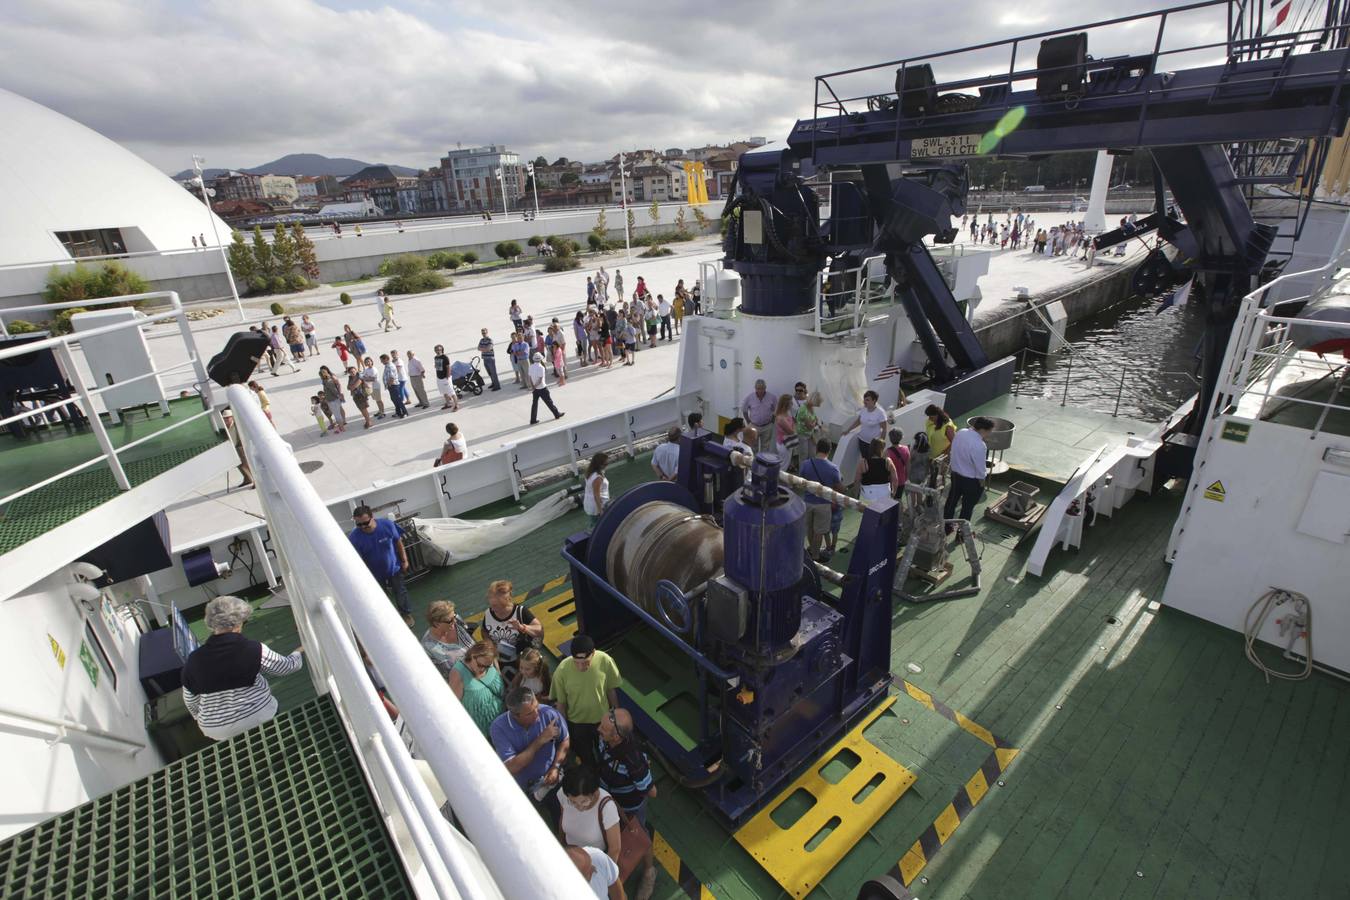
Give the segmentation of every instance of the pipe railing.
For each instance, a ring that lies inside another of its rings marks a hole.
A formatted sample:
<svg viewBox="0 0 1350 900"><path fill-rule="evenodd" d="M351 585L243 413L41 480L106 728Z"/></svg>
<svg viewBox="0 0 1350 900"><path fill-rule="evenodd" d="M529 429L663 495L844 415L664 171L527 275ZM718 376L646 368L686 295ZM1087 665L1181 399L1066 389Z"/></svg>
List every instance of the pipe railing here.
<svg viewBox="0 0 1350 900"><path fill-rule="evenodd" d="M205 367L201 361L184 309L177 293L173 291L158 291L125 296L20 307L5 312L21 312L34 309L57 310L106 306L123 306L142 300L166 300L169 304L169 309L149 314L141 314L126 321L0 348L0 362L49 349L57 358L74 396L21 411L0 421L0 427L72 405L80 407L99 445L100 455L78 464L0 499L0 507L33 492L100 463L106 463L118 488L124 492L132 487L120 460L120 454L208 415L218 427L224 427L213 407L210 383ZM177 321L189 360L166 371L187 367L193 368L206 410L120 447L115 447L93 399L106 391L161 374L151 361L152 372L109 385L89 385L76 362L72 347L80 341L133 329L140 329L164 320ZM0 318L0 335L10 337Z"/></svg>
<svg viewBox="0 0 1350 900"><path fill-rule="evenodd" d="M70 719L49 716L25 710L0 705L0 716L33 723L52 728L57 730L57 740L65 739L67 733L72 732L86 738L101 740L114 744L121 751L133 754L147 748L145 743L104 731Z"/></svg>
<svg viewBox="0 0 1350 900"><path fill-rule="evenodd" d="M298 466L290 450L241 386L226 389L254 476L301 635L313 635L321 651L308 660L317 678L332 675L339 687L338 706L353 732L353 743L362 759L398 783L395 790L377 780L372 789L390 815L409 808L425 829L451 879L470 888L462 894L475 898L496 895L561 900L586 894L585 884L555 839L404 624ZM354 671L359 640L400 711L418 749L456 813L484 866L480 871L466 855L451 850L457 839L447 821L433 812L436 807L405 746L387 731L388 716L365 671ZM383 768L378 752L363 738L376 730L392 766ZM405 792L410 803L400 803L397 792Z"/></svg>

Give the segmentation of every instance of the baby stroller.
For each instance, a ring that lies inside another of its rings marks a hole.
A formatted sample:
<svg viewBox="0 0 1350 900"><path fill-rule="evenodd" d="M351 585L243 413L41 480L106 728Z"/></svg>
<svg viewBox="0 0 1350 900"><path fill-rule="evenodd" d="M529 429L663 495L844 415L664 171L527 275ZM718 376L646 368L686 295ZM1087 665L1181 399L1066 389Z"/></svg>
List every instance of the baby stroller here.
<svg viewBox="0 0 1350 900"><path fill-rule="evenodd" d="M480 358L476 356L468 363L456 361L451 363L450 372L453 387L462 394L467 391L480 396L484 390L485 382L479 370Z"/></svg>

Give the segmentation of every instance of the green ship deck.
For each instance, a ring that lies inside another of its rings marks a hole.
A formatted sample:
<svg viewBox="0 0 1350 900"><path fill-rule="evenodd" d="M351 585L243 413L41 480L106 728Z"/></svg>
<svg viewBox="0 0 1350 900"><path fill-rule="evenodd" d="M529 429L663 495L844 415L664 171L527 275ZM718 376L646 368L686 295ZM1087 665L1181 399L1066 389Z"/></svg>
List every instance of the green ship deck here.
<svg viewBox="0 0 1350 900"><path fill-rule="evenodd" d="M1321 674L1306 682L1268 684L1244 658L1241 636L1158 605L1167 572L1162 552L1181 498L1179 489L1135 500L1088 533L1083 550L1054 554L1042 580L1023 574L1026 537L987 519L978 522L986 588L977 596L930 605L897 605L893 619L894 703L865 730L866 739L918 777L914 783L810 894L810 898L852 898L868 877L903 874L913 895L924 898L1089 897L1342 897L1350 895L1350 858L1336 849L1350 844L1350 688ZM656 898L767 898L789 896L692 794L663 776L651 810L661 867ZM548 645L569 636L566 571L558 552L564 536L586 526L581 512L573 512L504 549L423 578L410 588L419 614L432 599L451 598L466 617L481 613L488 581L509 577L529 603L559 611L546 620ZM296 641L288 609L260 610L250 631L286 650ZM649 477L647 457L610 467L613 496ZM473 513L487 519L519 511L504 501ZM845 556L859 520L849 513L840 539ZM805 812L794 800L776 814L780 821ZM964 577L965 563L957 558L951 587Z"/></svg>
<svg viewBox="0 0 1350 900"><path fill-rule="evenodd" d="M100 463L61 479L14 500L0 511L0 555L115 498L120 491L106 462ZM0 497L12 494L101 455L97 439L89 428L73 429L54 425L32 432L25 440L16 439L6 430L0 433ZM119 456L133 488L165 472L223 441L214 431L209 417L204 417L132 448ZM156 406L147 414L138 410L123 417L119 425L105 424L114 447L121 447L161 431L203 410L200 400L194 397L172 400L169 415L162 415Z"/></svg>
<svg viewBox="0 0 1350 900"><path fill-rule="evenodd" d="M1269 685L1243 657L1242 636L1158 605L1167 571L1161 557L1181 493L1178 488L1135 500L1088 533L1083 550L1053 555L1045 579L1023 573L1027 537L977 515L986 586L978 596L927 605L896 604L893 620L893 701L862 732L866 741L914 775L916 780L805 897L852 899L863 881L890 872L921 898L1073 898L1342 897L1350 895L1350 858L1336 849L1350 844L1350 687L1329 677ZM659 796L650 809L660 870L655 897L734 900L790 896L704 807L657 767ZM570 637L570 589L558 551L565 536L586 526L581 512L572 512L509 547L415 581L410 587L418 617L432 599L450 598L467 617L483 612L487 583L504 576L546 622L546 645ZM248 632L284 652L299 643L288 607L258 608ZM647 456L609 469L613 496L649 477ZM292 678L277 683L283 709L309 709L313 690L307 678ZM797 797L770 805L781 825L809 811ZM834 565L843 569L859 519L848 514ZM822 773L840 779L858 755L842 752ZM518 512L518 504L503 502L475 511L474 517L491 518ZM967 570L956 558L957 571L943 587L960 584ZM674 687L638 685L666 699ZM530 493L531 504L561 486ZM634 683L651 680L634 669Z"/></svg>

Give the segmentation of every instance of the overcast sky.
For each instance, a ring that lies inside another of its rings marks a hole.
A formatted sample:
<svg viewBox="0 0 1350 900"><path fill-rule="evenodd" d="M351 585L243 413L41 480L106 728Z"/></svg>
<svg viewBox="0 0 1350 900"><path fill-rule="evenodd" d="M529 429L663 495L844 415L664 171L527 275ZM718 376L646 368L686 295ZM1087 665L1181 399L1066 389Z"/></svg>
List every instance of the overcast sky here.
<svg viewBox="0 0 1350 900"><path fill-rule="evenodd" d="M813 75L1118 16L1123 8L1152 9L1170 5L1157 0L1006 3L1002 0L771 2L669 0L659 4L596 0L508 4L486 0L397 0L386 5L348 0L6 0L0 4L0 84L65 114L125 145L168 173L187 168L195 151L211 166L252 167L291 152L311 152L426 168L450 147L501 143L524 155L598 160L626 147L688 147L757 135L782 140L795 119L811 116ZM1093 55L1152 49L1156 22L1093 39ZM1168 26L1175 38L1222 40L1222 10ZM946 65L980 73L1007 70L1007 50ZM884 91L894 75L882 72L856 88L856 94ZM939 79L961 75L938 66Z"/></svg>

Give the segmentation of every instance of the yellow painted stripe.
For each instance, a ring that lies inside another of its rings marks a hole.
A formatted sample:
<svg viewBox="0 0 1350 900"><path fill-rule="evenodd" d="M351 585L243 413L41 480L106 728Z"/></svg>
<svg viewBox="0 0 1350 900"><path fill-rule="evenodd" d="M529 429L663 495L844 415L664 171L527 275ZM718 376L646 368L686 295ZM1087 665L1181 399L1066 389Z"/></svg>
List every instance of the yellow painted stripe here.
<svg viewBox="0 0 1350 900"><path fill-rule="evenodd" d="M906 681L905 686L907 693L914 699L922 704L930 710L935 710L931 695L914 685Z"/></svg>
<svg viewBox="0 0 1350 900"><path fill-rule="evenodd" d="M663 836L658 832L653 835L653 853L657 861L671 878L678 884L680 860L678 855Z"/></svg>
<svg viewBox="0 0 1350 900"><path fill-rule="evenodd" d="M948 804L946 808L939 814L934 823L935 828L939 841L944 844L960 824L961 820L956 810L952 804Z"/></svg>
<svg viewBox="0 0 1350 900"><path fill-rule="evenodd" d="M955 720L958 725L969 733L975 736L991 747L998 747L995 739L991 732L971 720L961 713L954 711Z"/></svg>
<svg viewBox="0 0 1350 900"><path fill-rule="evenodd" d="M920 843L915 842L900 861L899 866L904 884L909 885L924 867L926 863L926 859Z"/></svg>
<svg viewBox="0 0 1350 900"><path fill-rule="evenodd" d="M1015 758L1020 751L1015 748L997 748L995 752L1001 771L1006 769Z"/></svg>
<svg viewBox="0 0 1350 900"><path fill-rule="evenodd" d="M972 806L976 806L988 791L988 784L982 771L977 770L975 774L966 784L966 790Z"/></svg>
<svg viewBox="0 0 1350 900"><path fill-rule="evenodd" d="M706 886L700 885L700 900L717 900L713 894Z"/></svg>

